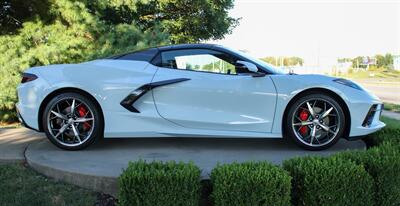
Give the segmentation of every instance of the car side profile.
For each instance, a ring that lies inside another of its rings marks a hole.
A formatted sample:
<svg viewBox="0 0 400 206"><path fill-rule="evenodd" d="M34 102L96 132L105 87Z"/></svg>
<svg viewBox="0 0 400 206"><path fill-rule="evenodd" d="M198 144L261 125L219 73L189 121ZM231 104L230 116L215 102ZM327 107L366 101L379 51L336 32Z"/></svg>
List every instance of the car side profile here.
<svg viewBox="0 0 400 206"><path fill-rule="evenodd" d="M384 127L384 123L379 120L383 104L378 98L357 84L349 80L321 75L305 75L287 74L266 63L241 52L217 45L207 44L184 44L178 45L157 47L78 64L51 65L31 68L26 71L18 88L17 112L21 122L27 127L45 133L50 141L62 149L77 150L85 148L99 138L160 137L216 137L239 138L277 138L288 137L301 147L311 150L323 150L333 145L341 138L352 140L374 132Z"/></svg>

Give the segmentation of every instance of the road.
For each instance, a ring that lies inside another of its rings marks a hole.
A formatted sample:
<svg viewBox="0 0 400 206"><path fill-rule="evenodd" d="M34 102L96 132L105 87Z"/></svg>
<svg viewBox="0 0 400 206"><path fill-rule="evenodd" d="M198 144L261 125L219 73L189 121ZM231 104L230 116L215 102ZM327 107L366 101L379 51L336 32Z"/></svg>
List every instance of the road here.
<svg viewBox="0 0 400 206"><path fill-rule="evenodd" d="M368 90L377 96L383 101L389 103L400 104L400 82L393 82L389 83L385 82L369 82L357 80L354 80L363 86Z"/></svg>

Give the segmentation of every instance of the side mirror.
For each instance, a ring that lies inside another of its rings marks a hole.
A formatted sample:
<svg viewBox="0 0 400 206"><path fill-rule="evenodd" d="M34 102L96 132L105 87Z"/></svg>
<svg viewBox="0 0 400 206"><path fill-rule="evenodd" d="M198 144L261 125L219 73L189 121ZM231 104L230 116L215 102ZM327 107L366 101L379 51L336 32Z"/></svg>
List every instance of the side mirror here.
<svg viewBox="0 0 400 206"><path fill-rule="evenodd" d="M254 77L260 77L265 76L265 74L261 72L258 72L258 69L256 65L250 62L238 60L236 63L244 66L241 67L244 69L245 69L251 73L252 73L253 78Z"/></svg>

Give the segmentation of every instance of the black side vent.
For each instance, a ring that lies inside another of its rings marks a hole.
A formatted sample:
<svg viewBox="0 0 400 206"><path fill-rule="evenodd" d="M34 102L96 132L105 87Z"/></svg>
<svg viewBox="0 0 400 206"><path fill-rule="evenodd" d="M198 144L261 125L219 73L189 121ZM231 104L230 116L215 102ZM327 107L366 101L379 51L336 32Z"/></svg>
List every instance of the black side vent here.
<svg viewBox="0 0 400 206"><path fill-rule="evenodd" d="M363 122L362 126L365 127L369 127L372 123L372 122L377 110L377 106L379 105L375 104L369 109L369 110Z"/></svg>

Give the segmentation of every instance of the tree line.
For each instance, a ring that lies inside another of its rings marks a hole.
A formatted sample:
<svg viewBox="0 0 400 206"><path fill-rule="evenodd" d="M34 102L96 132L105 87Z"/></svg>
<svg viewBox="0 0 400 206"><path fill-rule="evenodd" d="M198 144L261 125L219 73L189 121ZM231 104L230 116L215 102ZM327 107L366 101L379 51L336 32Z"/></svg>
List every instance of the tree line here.
<svg viewBox="0 0 400 206"><path fill-rule="evenodd" d="M389 53L388 53L384 55L378 54L374 56L358 56L354 58L341 58L337 59L338 63L351 62L353 68L367 68L369 64L370 65L374 65L378 68L393 69L393 55Z"/></svg>
<svg viewBox="0 0 400 206"><path fill-rule="evenodd" d="M260 59L262 60L273 65L278 66L302 66L304 62L304 61L302 58L298 57L278 57L268 56L270 57L265 57Z"/></svg>

